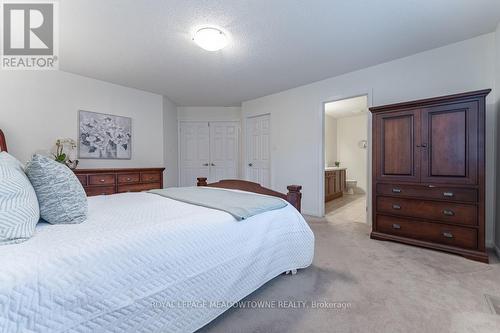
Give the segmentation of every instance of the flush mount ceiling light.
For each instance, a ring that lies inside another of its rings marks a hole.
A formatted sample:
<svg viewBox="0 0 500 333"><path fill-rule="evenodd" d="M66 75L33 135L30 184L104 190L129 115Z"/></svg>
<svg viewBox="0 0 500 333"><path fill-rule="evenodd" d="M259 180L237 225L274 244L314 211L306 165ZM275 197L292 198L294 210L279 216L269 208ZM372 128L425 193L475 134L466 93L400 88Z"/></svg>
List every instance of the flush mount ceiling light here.
<svg viewBox="0 0 500 333"><path fill-rule="evenodd" d="M194 35L193 40L197 45L204 49L208 51L217 51L225 47L228 43L228 39L225 33L219 29L211 27L206 27L200 29L196 31Z"/></svg>

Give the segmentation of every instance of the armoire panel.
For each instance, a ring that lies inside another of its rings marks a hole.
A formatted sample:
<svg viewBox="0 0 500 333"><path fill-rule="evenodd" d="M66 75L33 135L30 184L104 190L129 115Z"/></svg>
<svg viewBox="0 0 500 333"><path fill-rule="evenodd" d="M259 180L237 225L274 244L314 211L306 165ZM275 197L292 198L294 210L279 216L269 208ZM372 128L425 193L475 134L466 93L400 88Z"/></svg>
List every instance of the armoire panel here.
<svg viewBox="0 0 500 333"><path fill-rule="evenodd" d="M376 178L381 181L390 181L413 182L419 181L418 167L420 162L417 157L416 144L421 134L416 130L419 122L419 115L416 110L411 110L384 114L379 114L374 116L374 132L376 132L376 140L374 140L374 158Z"/></svg>
<svg viewBox="0 0 500 333"><path fill-rule="evenodd" d="M430 115L429 123L430 129L431 165L430 171L431 176L439 176L466 177L466 157L466 135L467 131L466 124L466 113L464 109L459 111L434 113Z"/></svg>
<svg viewBox="0 0 500 333"><path fill-rule="evenodd" d="M388 117L383 119L383 133L384 137L383 148L383 173L386 175L401 175L410 176L413 172L413 157L412 153L413 139L413 117L411 114L406 116L400 116L392 118Z"/></svg>

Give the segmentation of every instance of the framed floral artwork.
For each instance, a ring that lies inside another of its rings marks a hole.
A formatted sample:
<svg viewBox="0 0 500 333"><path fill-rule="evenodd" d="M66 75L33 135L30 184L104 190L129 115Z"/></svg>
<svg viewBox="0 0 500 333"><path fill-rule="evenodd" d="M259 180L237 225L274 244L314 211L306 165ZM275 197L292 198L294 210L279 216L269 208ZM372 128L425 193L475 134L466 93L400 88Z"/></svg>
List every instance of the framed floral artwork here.
<svg viewBox="0 0 500 333"><path fill-rule="evenodd" d="M131 159L132 125L132 119L127 117L99 113L80 110L79 115L78 155L79 159Z"/></svg>

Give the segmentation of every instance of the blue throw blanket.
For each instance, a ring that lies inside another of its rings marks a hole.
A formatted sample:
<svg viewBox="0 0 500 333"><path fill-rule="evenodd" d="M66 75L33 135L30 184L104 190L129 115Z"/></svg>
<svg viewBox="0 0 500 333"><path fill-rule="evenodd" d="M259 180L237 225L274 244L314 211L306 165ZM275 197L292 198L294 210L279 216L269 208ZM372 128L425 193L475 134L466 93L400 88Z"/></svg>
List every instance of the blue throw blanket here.
<svg viewBox="0 0 500 333"><path fill-rule="evenodd" d="M180 188L172 188L153 190L147 192L187 203L214 209L223 211L229 213L239 221L243 220L255 215L269 211L283 208L287 205L286 201L276 197L262 195L245 192L239 192L221 189L204 187L184 187Z"/></svg>

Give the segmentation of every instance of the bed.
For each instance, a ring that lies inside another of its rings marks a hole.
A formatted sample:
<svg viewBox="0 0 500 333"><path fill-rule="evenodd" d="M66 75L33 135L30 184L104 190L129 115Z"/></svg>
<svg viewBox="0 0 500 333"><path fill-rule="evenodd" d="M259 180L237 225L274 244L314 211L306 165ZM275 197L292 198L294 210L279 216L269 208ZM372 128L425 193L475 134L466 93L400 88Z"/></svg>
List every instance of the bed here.
<svg viewBox="0 0 500 333"><path fill-rule="evenodd" d="M292 203L281 209L266 212L238 222L228 213L170 199L149 193L141 192L92 197L88 198L89 214L87 222L76 225L53 225L39 223L33 238L23 243L0 247L0 332L195 332L268 281L285 272L308 267L312 262L314 251L314 236L304 219ZM253 187L257 193L272 195L271 191L251 183L239 181L224 181L218 184L207 184L205 179L199 179L199 185L225 188L230 191L248 190ZM287 196L278 192L280 198L300 201L300 189L292 188ZM6 150L5 139L0 135L1 150Z"/></svg>

